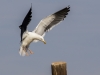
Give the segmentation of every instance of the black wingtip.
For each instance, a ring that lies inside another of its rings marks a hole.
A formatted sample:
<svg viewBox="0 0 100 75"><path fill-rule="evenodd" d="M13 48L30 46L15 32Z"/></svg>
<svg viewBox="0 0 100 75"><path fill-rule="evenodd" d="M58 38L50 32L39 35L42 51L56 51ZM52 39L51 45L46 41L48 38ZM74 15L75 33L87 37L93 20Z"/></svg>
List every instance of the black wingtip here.
<svg viewBox="0 0 100 75"><path fill-rule="evenodd" d="M21 30L21 42L22 40L23 33L26 31L27 28L27 25L30 23L32 15L32 3L31 6L29 10L22 23L19 27Z"/></svg>
<svg viewBox="0 0 100 75"><path fill-rule="evenodd" d="M69 9L70 12L70 6L69 4L67 8Z"/></svg>
<svg viewBox="0 0 100 75"><path fill-rule="evenodd" d="M32 2L31 4L31 8L30 8L32 11Z"/></svg>
<svg viewBox="0 0 100 75"><path fill-rule="evenodd" d="M21 25L19 27L21 30Z"/></svg>

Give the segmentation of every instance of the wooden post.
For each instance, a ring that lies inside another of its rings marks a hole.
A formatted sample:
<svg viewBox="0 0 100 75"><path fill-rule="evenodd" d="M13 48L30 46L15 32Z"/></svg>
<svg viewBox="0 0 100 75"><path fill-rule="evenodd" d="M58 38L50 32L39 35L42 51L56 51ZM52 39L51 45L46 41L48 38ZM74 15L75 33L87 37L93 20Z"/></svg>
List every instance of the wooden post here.
<svg viewBox="0 0 100 75"><path fill-rule="evenodd" d="M51 64L52 74L53 75L67 75L66 62L55 62Z"/></svg>

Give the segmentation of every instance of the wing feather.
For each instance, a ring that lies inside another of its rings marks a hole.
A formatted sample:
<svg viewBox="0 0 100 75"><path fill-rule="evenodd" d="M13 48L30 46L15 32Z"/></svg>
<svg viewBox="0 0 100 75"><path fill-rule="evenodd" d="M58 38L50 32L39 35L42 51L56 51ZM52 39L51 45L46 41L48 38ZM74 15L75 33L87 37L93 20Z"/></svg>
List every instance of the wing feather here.
<svg viewBox="0 0 100 75"><path fill-rule="evenodd" d="M63 9L58 11L53 14L48 16L40 21L36 28L35 28L34 32L40 35L42 35L46 32L50 30L55 26L62 21L63 21L66 16L67 15L68 15L69 10L70 12L70 7L69 6L64 8Z"/></svg>
<svg viewBox="0 0 100 75"><path fill-rule="evenodd" d="M31 8L29 10L22 23L23 24L18 27L21 29L21 42L24 38L23 37L23 33L26 32L28 24L30 23L32 15L32 5Z"/></svg>

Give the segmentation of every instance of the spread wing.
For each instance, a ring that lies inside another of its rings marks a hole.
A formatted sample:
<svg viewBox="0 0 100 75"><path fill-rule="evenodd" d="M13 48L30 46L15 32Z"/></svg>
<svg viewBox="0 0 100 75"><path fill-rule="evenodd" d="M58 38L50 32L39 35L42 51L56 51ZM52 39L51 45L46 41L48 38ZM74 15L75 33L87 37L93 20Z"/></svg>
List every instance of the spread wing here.
<svg viewBox="0 0 100 75"><path fill-rule="evenodd" d="M22 42L23 33L26 31L27 27L31 20L32 14L32 5L31 7L24 19L22 23L23 24L18 27L21 29L21 40Z"/></svg>
<svg viewBox="0 0 100 75"><path fill-rule="evenodd" d="M63 21L66 16L67 15L68 15L69 10L70 12L70 7L68 7L70 6L66 7L60 10L49 16L48 16L40 21L39 23L33 32L34 32L40 35L44 35L45 32L50 30L55 26L62 21Z"/></svg>

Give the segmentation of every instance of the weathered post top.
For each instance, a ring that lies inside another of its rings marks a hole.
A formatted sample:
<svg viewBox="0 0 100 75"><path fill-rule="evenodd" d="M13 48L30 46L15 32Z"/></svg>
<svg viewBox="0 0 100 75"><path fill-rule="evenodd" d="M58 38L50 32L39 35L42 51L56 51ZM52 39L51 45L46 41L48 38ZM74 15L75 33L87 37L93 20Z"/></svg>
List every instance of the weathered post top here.
<svg viewBox="0 0 100 75"><path fill-rule="evenodd" d="M52 74L53 75L67 75L66 62L54 62L51 64Z"/></svg>

